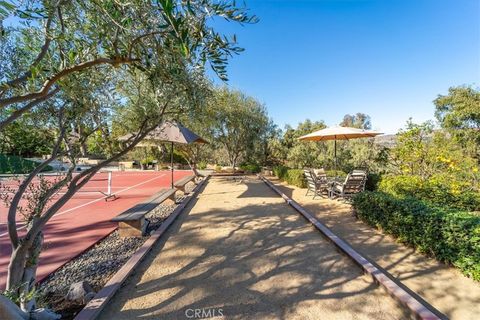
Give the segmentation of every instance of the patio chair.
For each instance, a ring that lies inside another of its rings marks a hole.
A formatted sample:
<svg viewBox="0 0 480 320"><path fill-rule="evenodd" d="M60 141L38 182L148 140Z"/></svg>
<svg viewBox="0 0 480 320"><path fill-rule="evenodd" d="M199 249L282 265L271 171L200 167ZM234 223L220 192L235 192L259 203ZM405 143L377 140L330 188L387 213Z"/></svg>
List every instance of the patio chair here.
<svg viewBox="0 0 480 320"><path fill-rule="evenodd" d="M323 169L314 169L310 171L314 179L317 184L322 186L328 184L328 180L327 175Z"/></svg>
<svg viewBox="0 0 480 320"><path fill-rule="evenodd" d="M326 175L325 170L322 168L318 169L314 169L311 171L314 175L315 176L321 176Z"/></svg>
<svg viewBox="0 0 480 320"><path fill-rule="evenodd" d="M328 193L328 182L325 174L325 177L315 177L315 176L309 169L305 169L304 172L307 182L307 191L305 195L307 196L311 191L315 194L313 194L313 198L314 200L316 196L321 196L325 193Z"/></svg>
<svg viewBox="0 0 480 320"><path fill-rule="evenodd" d="M367 176L366 172L362 170L354 170L348 174L344 182L342 183L334 182L329 190L330 197L336 197L334 196L340 197L344 199L351 199L352 196L365 190L365 187Z"/></svg>

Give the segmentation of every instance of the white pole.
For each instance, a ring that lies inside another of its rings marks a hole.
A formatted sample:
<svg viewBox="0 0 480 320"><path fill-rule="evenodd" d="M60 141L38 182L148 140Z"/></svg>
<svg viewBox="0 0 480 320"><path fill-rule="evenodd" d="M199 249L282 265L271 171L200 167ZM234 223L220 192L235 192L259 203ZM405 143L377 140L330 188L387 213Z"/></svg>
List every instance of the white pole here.
<svg viewBox="0 0 480 320"><path fill-rule="evenodd" d="M112 177L112 173L110 170L108 173L108 184L107 195L110 196L111 196L111 185Z"/></svg>

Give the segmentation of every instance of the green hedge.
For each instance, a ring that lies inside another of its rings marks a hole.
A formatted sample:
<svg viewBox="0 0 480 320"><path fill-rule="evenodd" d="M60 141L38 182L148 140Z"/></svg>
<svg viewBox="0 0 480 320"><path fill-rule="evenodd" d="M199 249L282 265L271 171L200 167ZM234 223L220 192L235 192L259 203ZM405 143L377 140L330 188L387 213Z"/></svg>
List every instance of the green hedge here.
<svg viewBox="0 0 480 320"><path fill-rule="evenodd" d="M366 190L371 191L375 191L377 190L382 178L382 175L377 173L368 173L367 175L367 179L365 187Z"/></svg>
<svg viewBox="0 0 480 320"><path fill-rule="evenodd" d="M239 166L241 170L246 171L244 172L255 173L259 173L261 171L261 167L257 164L253 164L249 163L251 164L243 164Z"/></svg>
<svg viewBox="0 0 480 320"><path fill-rule="evenodd" d="M359 218L371 225L381 229L386 233L395 236L399 241L412 246L421 252L433 256L439 260L456 266L466 275L480 282L480 217L470 213L452 209L440 208L411 197L400 198L381 192L371 192L367 191L354 196L353 205Z"/></svg>
<svg viewBox="0 0 480 320"><path fill-rule="evenodd" d="M39 164L33 161L28 160L18 156L0 154L0 174L19 174L30 173ZM48 171L53 170L52 167L48 166L42 171Z"/></svg>
<svg viewBox="0 0 480 320"><path fill-rule="evenodd" d="M460 185L453 181L440 177L433 176L426 181L417 176L405 175L397 175L395 176L384 176L379 184L378 189L380 191L391 194L397 197L413 197L430 202L435 205L452 207L460 210L473 211L480 211L480 192L473 190L468 184Z"/></svg>
<svg viewBox="0 0 480 320"><path fill-rule="evenodd" d="M273 172L278 178L287 182L288 184L296 186L301 188L305 188L308 186L307 185L304 174L302 169L291 169L287 167L283 166L278 166L273 168Z"/></svg>
<svg viewBox="0 0 480 320"><path fill-rule="evenodd" d="M285 180L288 184L296 186L301 188L305 188L307 187L307 183L302 169L289 169L285 177Z"/></svg>
<svg viewBox="0 0 480 320"><path fill-rule="evenodd" d="M283 179L284 178L286 174L289 169L288 167L282 166L275 166L274 168L273 166L273 171L274 175L278 177L279 179Z"/></svg>

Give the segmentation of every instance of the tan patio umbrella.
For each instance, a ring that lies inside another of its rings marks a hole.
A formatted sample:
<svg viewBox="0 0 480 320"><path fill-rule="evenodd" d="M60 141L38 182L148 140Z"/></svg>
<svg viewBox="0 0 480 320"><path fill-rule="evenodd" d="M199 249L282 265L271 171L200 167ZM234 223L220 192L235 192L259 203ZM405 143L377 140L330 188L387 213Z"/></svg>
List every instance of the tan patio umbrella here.
<svg viewBox="0 0 480 320"><path fill-rule="evenodd" d="M174 171L173 164L173 153L174 143L186 144L195 143L208 143L208 142L187 128L183 126L179 123L174 121L165 121L160 125L150 132L137 146L150 146L155 145L159 142L171 142L171 188L173 188L173 175ZM119 138L119 140L124 141L128 140L133 134L128 134Z"/></svg>
<svg viewBox="0 0 480 320"><path fill-rule="evenodd" d="M321 141L334 140L334 156L335 160L334 164L335 168L335 173L337 168L337 147L336 140L346 140L360 138L374 137L383 133L378 132L370 130L359 129L357 128L336 126L323 129L316 131L298 138L299 140L314 141Z"/></svg>

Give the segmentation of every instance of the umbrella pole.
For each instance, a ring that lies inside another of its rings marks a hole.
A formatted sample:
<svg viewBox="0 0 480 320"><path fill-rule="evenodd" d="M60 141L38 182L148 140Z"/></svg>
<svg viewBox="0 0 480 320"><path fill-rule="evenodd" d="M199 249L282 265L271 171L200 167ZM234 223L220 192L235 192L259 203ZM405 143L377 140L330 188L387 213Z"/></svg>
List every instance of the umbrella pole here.
<svg viewBox="0 0 480 320"><path fill-rule="evenodd" d="M174 172L173 163L173 158L174 144L175 143L171 142L171 188L173 189L174 185L173 187Z"/></svg>
<svg viewBox="0 0 480 320"><path fill-rule="evenodd" d="M334 143L334 165L335 175L335 179L337 176L337 143L336 138L335 136Z"/></svg>

